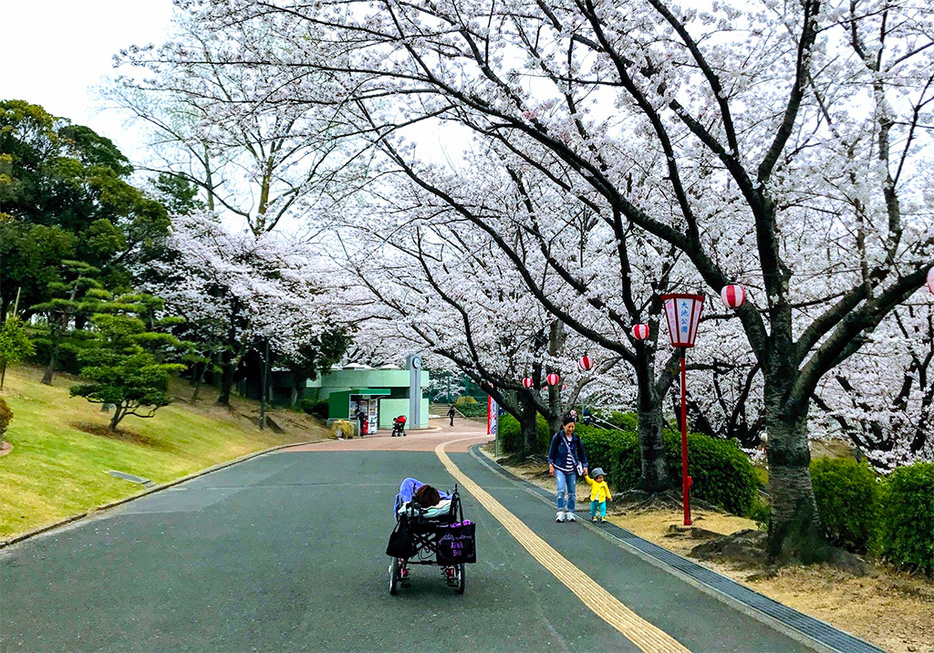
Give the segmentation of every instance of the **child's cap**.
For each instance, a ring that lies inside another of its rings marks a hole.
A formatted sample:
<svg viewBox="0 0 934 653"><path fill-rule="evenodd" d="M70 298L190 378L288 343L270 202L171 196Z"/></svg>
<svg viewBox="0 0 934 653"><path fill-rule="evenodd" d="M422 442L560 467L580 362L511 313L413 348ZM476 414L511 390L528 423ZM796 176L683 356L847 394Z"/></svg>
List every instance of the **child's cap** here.
<svg viewBox="0 0 934 653"><path fill-rule="evenodd" d="M591 471L591 477L594 478L601 476L605 476L605 473L603 469L599 467L597 467L592 470Z"/></svg>

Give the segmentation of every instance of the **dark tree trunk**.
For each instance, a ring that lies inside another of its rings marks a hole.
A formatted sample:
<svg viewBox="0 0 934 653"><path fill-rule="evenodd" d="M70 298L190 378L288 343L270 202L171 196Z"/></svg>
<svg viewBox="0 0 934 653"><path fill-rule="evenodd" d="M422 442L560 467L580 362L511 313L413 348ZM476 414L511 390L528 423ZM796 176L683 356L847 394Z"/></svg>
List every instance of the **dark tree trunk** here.
<svg viewBox="0 0 934 653"><path fill-rule="evenodd" d="M534 402L524 394L520 400L521 412L520 426L522 438L522 457L527 458L533 455L540 453L541 447L537 435L537 412Z"/></svg>
<svg viewBox="0 0 934 653"><path fill-rule="evenodd" d="M196 365L195 372L193 393L190 402L195 403L200 399L200 391L203 384L206 371L208 366L208 362L201 362Z"/></svg>
<svg viewBox="0 0 934 653"><path fill-rule="evenodd" d="M61 338L56 338L53 343L52 351L49 362L46 367L40 383L47 385L52 385L53 376L55 371L61 340Z"/></svg>
<svg viewBox="0 0 934 653"><path fill-rule="evenodd" d="M662 412L660 402L655 401L645 410L641 406L637 409L638 423L638 432L641 455L641 472L640 489L650 493L663 492L671 488L662 436L663 430Z"/></svg>
<svg viewBox="0 0 934 653"><path fill-rule="evenodd" d="M231 407L230 400L231 393L234 382L234 366L233 355L231 351L225 350L222 355L221 368L222 366L222 376L220 393L215 405L223 406L229 408Z"/></svg>
<svg viewBox="0 0 934 653"><path fill-rule="evenodd" d="M816 505L810 474L810 457L807 428L807 411L790 414L783 401L794 375L767 375L765 388L766 410L767 456L769 467L769 479L771 510L768 538L768 553L770 560L783 563L793 558L805 563L824 561L830 558L833 551L824 536Z"/></svg>
<svg viewBox="0 0 934 653"><path fill-rule="evenodd" d="M121 404L117 404L114 410L114 414L110 422L109 431L114 432L116 431L118 425L126 415L127 407Z"/></svg>

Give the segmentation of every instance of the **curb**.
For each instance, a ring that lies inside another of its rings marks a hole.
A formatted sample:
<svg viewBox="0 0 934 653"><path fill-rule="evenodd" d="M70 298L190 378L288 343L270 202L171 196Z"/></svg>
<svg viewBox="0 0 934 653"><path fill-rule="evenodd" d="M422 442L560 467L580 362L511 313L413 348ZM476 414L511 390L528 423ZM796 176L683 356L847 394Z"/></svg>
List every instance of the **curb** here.
<svg viewBox="0 0 934 653"><path fill-rule="evenodd" d="M230 461L223 462L180 478L147 489L134 495L92 508L86 511L38 528L9 539L0 541L0 550L47 532L143 497L211 473L271 452L296 446L309 445L330 440L315 440L298 442L280 445L259 451L250 453Z"/></svg>
<svg viewBox="0 0 934 653"><path fill-rule="evenodd" d="M581 520L584 527L616 542L624 549L656 567L681 579L703 592L814 650L830 653L883 653L882 649L816 618L801 613L684 557L645 540L619 526L608 523L601 528ZM514 474L478 450L483 445L470 446L470 454L495 474L515 483L549 505L554 501L553 494Z"/></svg>

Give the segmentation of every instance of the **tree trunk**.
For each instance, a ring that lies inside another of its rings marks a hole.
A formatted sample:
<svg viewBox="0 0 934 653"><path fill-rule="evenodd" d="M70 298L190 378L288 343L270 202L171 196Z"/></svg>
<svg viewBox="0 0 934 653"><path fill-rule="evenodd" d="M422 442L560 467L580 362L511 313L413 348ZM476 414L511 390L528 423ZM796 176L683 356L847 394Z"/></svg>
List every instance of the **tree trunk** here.
<svg viewBox="0 0 934 653"><path fill-rule="evenodd" d="M197 364L195 371L194 388L190 403L194 404L200 399L200 392L208 365L207 361L201 363Z"/></svg>
<svg viewBox="0 0 934 653"><path fill-rule="evenodd" d="M40 383L47 385L52 385L52 381L57 361L61 340L61 338L56 338L53 343L52 351L49 362Z"/></svg>
<svg viewBox="0 0 934 653"><path fill-rule="evenodd" d="M221 390L215 405L231 408L230 399L233 384L234 368L233 357L232 352L225 350L222 356L222 373Z"/></svg>
<svg viewBox="0 0 934 653"><path fill-rule="evenodd" d="M641 402L637 410L638 424L638 433L641 455L641 470L640 489L648 493L664 492L670 488L670 481L662 436L663 430L662 410L660 402L656 401L646 409L641 408Z"/></svg>
<svg viewBox="0 0 934 653"><path fill-rule="evenodd" d="M825 539L817 510L810 474L810 456L807 433L807 414L789 415L780 402L775 390L766 388L766 431L768 436L767 449L771 511L768 538L768 554L770 560L784 563L794 558L806 564L828 560L834 551Z"/></svg>
<svg viewBox="0 0 934 653"><path fill-rule="evenodd" d="M119 423L126 416L127 407L121 404L117 404L115 407L114 414L110 422L109 429L110 432L115 432Z"/></svg>
<svg viewBox="0 0 934 653"><path fill-rule="evenodd" d="M6 368L7 368L7 364L4 360L0 365L0 390L2 390L4 385Z"/></svg>
<svg viewBox="0 0 934 653"><path fill-rule="evenodd" d="M521 405L521 413L520 426L522 437L522 457L527 458L540 452L541 448L537 435L537 412L534 403L524 395L520 401Z"/></svg>

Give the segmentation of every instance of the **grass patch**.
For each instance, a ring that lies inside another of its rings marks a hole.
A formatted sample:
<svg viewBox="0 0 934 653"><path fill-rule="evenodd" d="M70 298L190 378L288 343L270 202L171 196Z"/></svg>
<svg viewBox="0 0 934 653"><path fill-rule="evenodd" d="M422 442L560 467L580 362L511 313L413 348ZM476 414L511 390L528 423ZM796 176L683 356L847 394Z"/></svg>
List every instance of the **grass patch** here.
<svg viewBox="0 0 934 653"><path fill-rule="evenodd" d="M4 539L141 492L141 486L106 474L113 469L164 483L249 453L292 442L320 439L327 434L310 419L304 426L290 419L286 434L275 434L269 429L261 431L249 420L256 409L255 402L237 401L233 412L212 406L216 393L204 395L204 401L194 406L182 400L160 409L152 419L127 418L115 434L106 433L109 415L80 397L70 398L68 388L77 379L58 374L52 387L40 384L41 370L30 366L17 366L7 370L4 397L15 414L5 437L14 449L0 460L0 538ZM185 390L185 384L174 384L173 391ZM282 411L273 411L273 419Z"/></svg>

